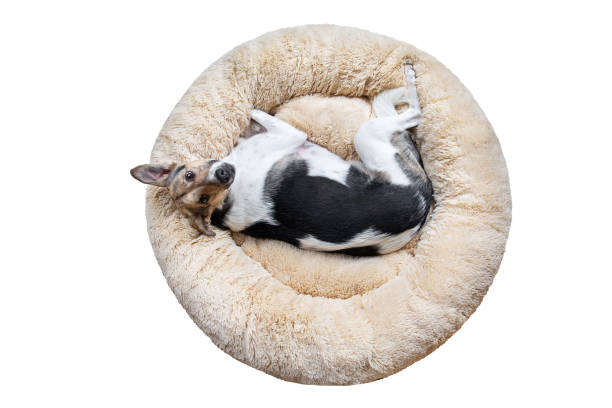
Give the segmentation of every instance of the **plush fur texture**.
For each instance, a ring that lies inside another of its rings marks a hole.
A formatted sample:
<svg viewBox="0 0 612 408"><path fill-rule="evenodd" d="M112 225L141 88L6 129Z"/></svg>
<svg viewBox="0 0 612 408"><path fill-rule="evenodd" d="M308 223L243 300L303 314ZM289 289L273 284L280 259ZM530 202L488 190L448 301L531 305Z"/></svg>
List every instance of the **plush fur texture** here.
<svg viewBox="0 0 612 408"><path fill-rule="evenodd" d="M332 26L307 26L275 31L237 47L211 66L195 81L168 118L154 146L150 162L187 162L202 158L227 156L242 130L246 129L252 107L272 112L309 134L309 139L346 158L356 158L351 139L358 126L372 115L369 99L383 90L404 86L403 65L413 64L424 118L415 138L434 188L435 206L418 238L406 248L382 257L358 258L299 250L282 242L250 238L217 229L214 239L200 234L189 226L189 220L177 211L164 188L148 187L146 211L152 247L170 287L193 320L221 349L249 365L286 380L319 384L348 384L372 381L395 373L433 351L457 331L479 305L493 279L501 261L511 221L511 201L507 171L499 143L487 119L470 94L452 73L430 56L405 43L357 29Z"/></svg>

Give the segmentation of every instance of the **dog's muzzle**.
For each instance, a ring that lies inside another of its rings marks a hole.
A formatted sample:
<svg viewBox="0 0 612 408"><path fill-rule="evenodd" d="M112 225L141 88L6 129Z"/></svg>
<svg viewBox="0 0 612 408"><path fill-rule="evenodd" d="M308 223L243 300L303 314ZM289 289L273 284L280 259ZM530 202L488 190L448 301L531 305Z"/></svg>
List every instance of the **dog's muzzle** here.
<svg viewBox="0 0 612 408"><path fill-rule="evenodd" d="M232 183L234 179L235 175L235 168L232 164L224 163L215 170L215 177L220 184L228 185Z"/></svg>

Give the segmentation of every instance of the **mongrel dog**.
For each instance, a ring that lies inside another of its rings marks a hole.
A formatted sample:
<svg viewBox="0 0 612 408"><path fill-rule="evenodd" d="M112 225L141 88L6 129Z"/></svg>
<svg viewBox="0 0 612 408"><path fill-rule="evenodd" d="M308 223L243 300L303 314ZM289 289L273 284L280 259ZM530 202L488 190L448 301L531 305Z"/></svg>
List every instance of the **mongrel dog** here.
<svg viewBox="0 0 612 408"><path fill-rule="evenodd" d="M256 237L278 239L305 249L340 252L352 255L376 255L395 251L410 241L425 221L432 201L432 186L423 168L419 153L410 136L409 129L418 125L421 117L413 70L408 65L405 70L408 86L382 92L373 99L373 108L377 117L364 123L354 136L354 145L362 162L347 162L324 148L308 141L305 133L258 109L251 112L252 121L246 132L252 135L242 139L224 160L207 159L187 164L142 165L132 169L131 174L141 182L167 188L178 209L191 218L191 225L203 234L214 236L210 224ZM399 115L394 107L407 103L410 107Z"/></svg>

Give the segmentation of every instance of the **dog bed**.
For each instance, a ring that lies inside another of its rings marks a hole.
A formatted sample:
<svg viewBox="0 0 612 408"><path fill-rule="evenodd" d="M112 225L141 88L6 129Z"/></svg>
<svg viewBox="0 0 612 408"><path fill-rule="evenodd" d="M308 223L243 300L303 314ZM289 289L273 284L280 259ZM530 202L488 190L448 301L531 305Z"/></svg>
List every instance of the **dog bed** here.
<svg viewBox="0 0 612 408"><path fill-rule="evenodd" d="M176 209L164 188L148 187L146 202L148 229L154 253L172 291L197 325L223 350L240 361L285 380L317 384L351 384L376 380L397 372L430 353L450 337L477 308L492 281L501 261L511 221L511 201L507 170L500 146L488 120L465 87L439 61L407 44L359 29L333 26L307 26L275 31L239 46L209 67L191 86L170 115L156 141L150 162L186 162L206 157L221 158L228 154L249 121L250 110L255 107L272 113L307 132L311 140L346 158L356 158L351 138L361 123L372 117L371 98L383 90L405 86L404 66L411 63L415 71L424 120L414 135L427 172L433 184L435 204L418 237L406 247L394 253L377 257L360 257L304 251L278 241L256 239L216 229L216 238L199 235Z"/></svg>

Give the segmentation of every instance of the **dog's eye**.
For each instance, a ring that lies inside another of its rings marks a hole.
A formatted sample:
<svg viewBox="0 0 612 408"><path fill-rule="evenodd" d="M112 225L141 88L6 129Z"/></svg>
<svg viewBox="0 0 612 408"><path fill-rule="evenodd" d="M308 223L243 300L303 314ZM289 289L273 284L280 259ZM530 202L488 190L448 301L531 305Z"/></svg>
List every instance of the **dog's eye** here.
<svg viewBox="0 0 612 408"><path fill-rule="evenodd" d="M199 201L202 204L204 204L208 202L209 198L209 196L205 194L204 194L200 196Z"/></svg>
<svg viewBox="0 0 612 408"><path fill-rule="evenodd" d="M193 180L195 176L193 172L191 171L187 171L185 174L185 178L187 181L191 181Z"/></svg>

